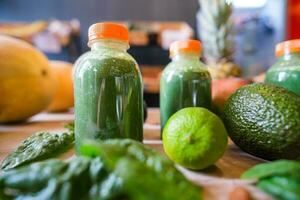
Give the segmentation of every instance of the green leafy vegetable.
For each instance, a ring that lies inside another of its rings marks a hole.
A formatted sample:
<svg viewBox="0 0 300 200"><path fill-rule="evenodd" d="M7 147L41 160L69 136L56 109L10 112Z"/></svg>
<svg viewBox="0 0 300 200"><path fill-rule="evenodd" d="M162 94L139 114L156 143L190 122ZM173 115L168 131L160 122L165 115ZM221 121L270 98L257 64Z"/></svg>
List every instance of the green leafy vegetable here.
<svg viewBox="0 0 300 200"><path fill-rule="evenodd" d="M54 157L60 154L65 152L70 149L74 146L74 133L75 132L71 131L67 133L51 133L45 132L37 133L31 136L22 142L17 148L17 149L7 156L3 161L1 166L2 170L8 170L27 164L34 162L43 160Z"/></svg>
<svg viewBox="0 0 300 200"><path fill-rule="evenodd" d="M89 174L90 172L90 159L79 157L75 157L68 163L55 159L36 163L6 172L0 178L0 182L2 182L2 186L1 191L6 199L16 199L20 200L31 199L56 200L86 199L87 197L91 182ZM103 165L99 159L94 161L99 165ZM97 173L101 173L100 169Z"/></svg>
<svg viewBox="0 0 300 200"><path fill-rule="evenodd" d="M96 157L101 156L106 162L109 167L113 168L119 160L125 156L134 160L138 162L144 163L158 172L165 172L169 170L169 169L177 171L174 167L174 164L170 160L165 157L160 155L158 152L151 148L146 146L139 142L129 139L110 139L112 140L107 140L100 142L88 141L83 144L81 150L80 150L82 155L90 157Z"/></svg>
<svg viewBox="0 0 300 200"><path fill-rule="evenodd" d="M128 139L120 140L116 139L99 142L92 142L84 144L81 149L81 153L84 155L94 157L100 156L105 162L108 168L124 180L124 187L128 197L132 200L172 199L183 199L188 200L201 199L201 190L186 180L184 176L176 169L171 161L154 150L138 142ZM151 193L148 192L151 187Z"/></svg>
<svg viewBox="0 0 300 200"><path fill-rule="evenodd" d="M75 130L74 123L74 122L70 123L69 123L64 126L67 130L68 129L70 133L74 134L74 128Z"/></svg>
<svg viewBox="0 0 300 200"><path fill-rule="evenodd" d="M276 175L294 175L299 177L300 179L300 162L288 160L278 160L280 161L276 161L269 163L260 164L253 167L244 173L241 177L243 179L259 179Z"/></svg>
<svg viewBox="0 0 300 200"><path fill-rule="evenodd" d="M201 189L188 182L176 169L170 161L151 149L137 142L130 140L113 140L100 142L96 144L90 143L83 146L83 153L93 157L75 157L66 162L54 159L36 163L8 171L0 176L0 199L9 200L13 199L24 200L30 199L57 200L70 200L74 199L83 200L151 200L155 199L170 200L182 199L189 200L201 199Z"/></svg>
<svg viewBox="0 0 300 200"><path fill-rule="evenodd" d="M277 176L273 177L272 177L264 179L260 181L259 180L258 186L259 188L275 197L276 199L283 200L299 200L300 198L300 180L295 179L291 177Z"/></svg>
<svg viewBox="0 0 300 200"><path fill-rule="evenodd" d="M262 190L271 195L277 199L282 200L300 200L300 162L294 161L284 160L275 161L270 163L260 164L252 168L245 172L242 176L243 179L257 179L257 186Z"/></svg>

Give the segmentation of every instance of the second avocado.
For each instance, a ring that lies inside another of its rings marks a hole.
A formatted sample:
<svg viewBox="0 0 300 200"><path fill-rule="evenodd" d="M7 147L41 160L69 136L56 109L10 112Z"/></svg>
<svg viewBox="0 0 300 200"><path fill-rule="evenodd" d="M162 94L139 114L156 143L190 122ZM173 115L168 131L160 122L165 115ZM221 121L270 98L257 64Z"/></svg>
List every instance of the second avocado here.
<svg viewBox="0 0 300 200"><path fill-rule="evenodd" d="M245 151L256 156L269 160L280 159L300 159L300 97L295 94L277 86L265 84L251 84L243 87L230 97L225 107L224 114L224 121L229 135L236 145Z"/></svg>

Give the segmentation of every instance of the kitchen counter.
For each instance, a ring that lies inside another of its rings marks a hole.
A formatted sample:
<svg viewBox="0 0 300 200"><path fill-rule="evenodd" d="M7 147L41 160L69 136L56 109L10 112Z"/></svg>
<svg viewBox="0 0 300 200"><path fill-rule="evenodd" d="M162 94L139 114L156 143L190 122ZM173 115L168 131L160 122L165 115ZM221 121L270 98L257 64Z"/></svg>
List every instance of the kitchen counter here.
<svg viewBox="0 0 300 200"><path fill-rule="evenodd" d="M229 146L223 157L216 162L215 165L205 170L197 172L188 170L178 166L178 169L183 172L186 177L197 184L204 186L206 199L222 200L228 199L228 196L236 186L241 186L245 188L257 199L271 199L253 187L248 184L250 183L238 179L243 172L256 164L264 162L264 160L254 157L242 151L229 140ZM18 144L33 133L40 131L46 131L55 132L64 130L64 125L74 120L74 116L72 110L68 113L42 113L35 116L26 122L19 124L0 125L0 162L14 149L18 146ZM162 143L160 139L159 113L159 109L155 108L148 108L148 117L144 126L144 143L158 150L163 153ZM64 157L67 157L73 154L73 151L67 153Z"/></svg>

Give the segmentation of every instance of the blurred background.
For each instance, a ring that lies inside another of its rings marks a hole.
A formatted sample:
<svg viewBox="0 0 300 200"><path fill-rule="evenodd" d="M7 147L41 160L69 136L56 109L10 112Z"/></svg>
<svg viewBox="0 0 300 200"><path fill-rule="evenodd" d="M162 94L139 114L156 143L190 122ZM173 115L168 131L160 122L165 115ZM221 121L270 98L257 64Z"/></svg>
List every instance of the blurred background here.
<svg viewBox="0 0 300 200"><path fill-rule="evenodd" d="M145 98L149 106L158 106L158 78L161 71L169 61L168 48L170 43L175 40L182 39L196 38L201 40L207 29L214 28L214 23L231 27L233 50L233 61L241 70L241 75L246 78L252 78L266 71L275 62L274 50L275 44L281 41L300 37L300 1L296 0L232 0L232 12L229 18L233 26L227 26L220 15L221 20L215 20L209 24L201 24L201 17L205 19L216 8L207 8L207 14L203 13L199 0L88 0L0 0L0 33L10 35L28 41L47 55L50 60L61 60L73 63L83 53L89 50L87 46L87 30L91 24L101 21L117 21L129 27L131 48L129 52L139 63L143 76L145 87ZM209 47L209 41L204 41Z"/></svg>

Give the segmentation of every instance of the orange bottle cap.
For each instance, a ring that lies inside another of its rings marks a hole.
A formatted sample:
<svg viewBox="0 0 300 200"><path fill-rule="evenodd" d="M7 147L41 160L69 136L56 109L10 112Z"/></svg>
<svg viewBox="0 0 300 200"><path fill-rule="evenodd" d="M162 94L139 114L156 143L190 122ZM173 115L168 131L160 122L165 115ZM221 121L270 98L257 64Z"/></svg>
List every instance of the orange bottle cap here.
<svg viewBox="0 0 300 200"><path fill-rule="evenodd" d="M201 42L197 40L186 40L182 41L177 41L173 42L170 46L170 55L172 56L180 52L194 52L200 54L201 52Z"/></svg>
<svg viewBox="0 0 300 200"><path fill-rule="evenodd" d="M109 22L103 22L99 23L96 23L90 26L88 31L89 43L94 40L97 39L113 39L122 41L128 43L129 41L129 34L128 29L124 26L120 24Z"/></svg>
<svg viewBox="0 0 300 200"><path fill-rule="evenodd" d="M300 52L300 39L296 39L294 40L290 40L282 42L277 44L275 50L276 57L279 57L285 54L295 53L296 52Z"/></svg>

